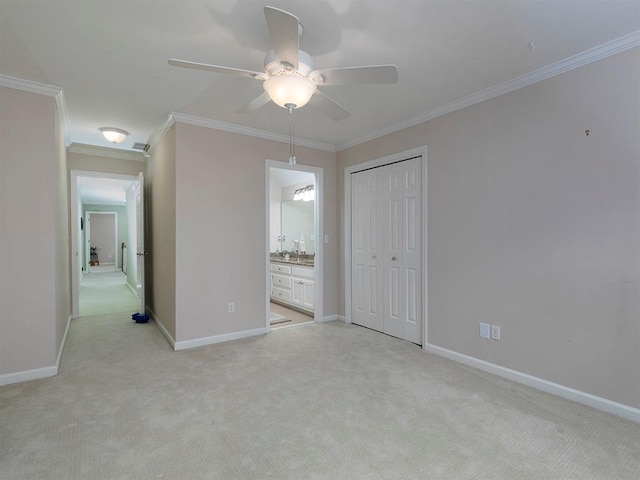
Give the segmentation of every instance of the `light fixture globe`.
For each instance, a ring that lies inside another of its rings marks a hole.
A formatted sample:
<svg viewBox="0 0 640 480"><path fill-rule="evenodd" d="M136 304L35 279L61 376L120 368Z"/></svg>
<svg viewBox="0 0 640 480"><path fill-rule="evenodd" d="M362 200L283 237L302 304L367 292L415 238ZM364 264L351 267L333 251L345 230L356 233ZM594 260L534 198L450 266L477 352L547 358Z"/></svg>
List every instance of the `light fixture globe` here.
<svg viewBox="0 0 640 480"><path fill-rule="evenodd" d="M123 141L129 134L127 131L120 129L112 127L103 127L99 129L99 130L108 141L112 143L119 143Z"/></svg>
<svg viewBox="0 0 640 480"><path fill-rule="evenodd" d="M264 81L263 86L266 91L273 102L282 107L288 109L288 104L293 104L295 108L299 108L307 104L317 89L316 85L310 79L294 74L284 74L270 77Z"/></svg>

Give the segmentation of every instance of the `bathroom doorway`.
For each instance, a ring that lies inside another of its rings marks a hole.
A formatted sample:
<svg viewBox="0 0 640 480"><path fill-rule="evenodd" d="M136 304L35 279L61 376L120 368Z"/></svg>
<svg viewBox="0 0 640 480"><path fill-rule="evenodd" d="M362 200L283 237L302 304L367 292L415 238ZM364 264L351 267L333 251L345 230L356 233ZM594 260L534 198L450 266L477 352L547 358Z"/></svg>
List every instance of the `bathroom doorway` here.
<svg viewBox="0 0 640 480"><path fill-rule="evenodd" d="M291 164L266 160L266 272L266 330L322 321L322 213L322 168Z"/></svg>

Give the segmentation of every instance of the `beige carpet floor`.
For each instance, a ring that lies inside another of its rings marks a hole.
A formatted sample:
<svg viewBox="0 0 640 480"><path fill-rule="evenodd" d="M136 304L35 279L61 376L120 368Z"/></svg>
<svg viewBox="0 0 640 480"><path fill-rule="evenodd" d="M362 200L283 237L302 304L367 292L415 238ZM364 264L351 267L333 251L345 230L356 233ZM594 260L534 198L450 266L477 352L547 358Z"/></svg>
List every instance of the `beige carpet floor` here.
<svg viewBox="0 0 640 480"><path fill-rule="evenodd" d="M127 315L107 315L73 320L59 376L0 388L0 476L3 480L236 479L640 479L640 425L468 368L425 352L417 346L355 326L334 322L281 329L263 336L173 353L154 323L134 324Z"/></svg>
<svg viewBox="0 0 640 480"><path fill-rule="evenodd" d="M111 266L111 271L105 270L95 273L86 273L81 282L79 293L79 316L89 316L124 312L135 313L139 311L140 303L137 297L127 283L125 274L121 271L115 271ZM93 269L100 268L106 269L110 267L92 267Z"/></svg>

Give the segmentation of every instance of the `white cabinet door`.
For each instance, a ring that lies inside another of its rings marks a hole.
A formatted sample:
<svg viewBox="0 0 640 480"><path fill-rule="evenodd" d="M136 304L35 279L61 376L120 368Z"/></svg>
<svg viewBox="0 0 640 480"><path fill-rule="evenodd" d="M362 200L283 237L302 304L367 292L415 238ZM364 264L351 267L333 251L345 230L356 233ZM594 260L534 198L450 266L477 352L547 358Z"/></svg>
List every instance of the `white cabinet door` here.
<svg viewBox="0 0 640 480"><path fill-rule="evenodd" d="M314 310L314 282L312 281L305 280L302 287L303 293L303 302L302 307L309 310Z"/></svg>
<svg viewBox="0 0 640 480"><path fill-rule="evenodd" d="M292 278L292 293L291 300L294 305L307 310L312 310L314 307L314 282L309 280L298 278Z"/></svg>
<svg viewBox="0 0 640 480"><path fill-rule="evenodd" d="M303 288L302 281L298 279L293 279L292 290L291 300L293 304L301 307L303 302Z"/></svg>

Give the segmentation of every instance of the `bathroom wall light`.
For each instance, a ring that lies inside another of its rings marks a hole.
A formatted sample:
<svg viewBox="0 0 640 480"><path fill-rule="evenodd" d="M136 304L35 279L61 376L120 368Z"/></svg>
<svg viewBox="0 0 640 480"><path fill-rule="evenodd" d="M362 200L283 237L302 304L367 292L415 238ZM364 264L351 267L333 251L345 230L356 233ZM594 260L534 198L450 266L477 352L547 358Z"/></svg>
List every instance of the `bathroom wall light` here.
<svg viewBox="0 0 640 480"><path fill-rule="evenodd" d="M315 200L315 194L314 185L309 185L305 187L295 190L293 201L310 201Z"/></svg>
<svg viewBox="0 0 640 480"><path fill-rule="evenodd" d="M130 133L124 130L112 127L103 127L99 129L99 130L108 141L115 144L122 142L128 135Z"/></svg>

